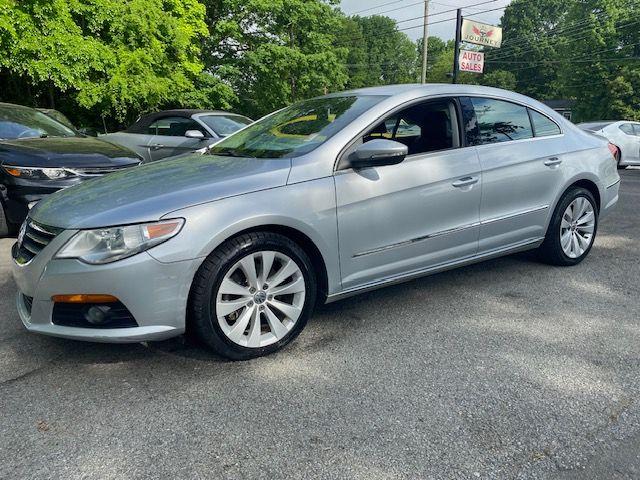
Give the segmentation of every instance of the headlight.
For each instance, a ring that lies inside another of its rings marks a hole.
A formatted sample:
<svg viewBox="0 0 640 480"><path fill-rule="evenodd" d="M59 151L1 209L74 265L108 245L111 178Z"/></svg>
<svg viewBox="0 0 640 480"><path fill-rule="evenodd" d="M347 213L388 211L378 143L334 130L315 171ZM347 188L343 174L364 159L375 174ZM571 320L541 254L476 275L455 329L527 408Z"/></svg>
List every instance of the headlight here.
<svg viewBox="0 0 640 480"><path fill-rule="evenodd" d="M134 255L166 241L178 234L184 223L184 219L172 219L153 223L80 231L67 242L56 255L56 258L75 258L90 264L104 264L114 262Z"/></svg>
<svg viewBox="0 0 640 480"><path fill-rule="evenodd" d="M39 180L51 180L62 179L76 176L75 172L62 168L51 168L29 167L21 167L4 165L3 168L9 175L20 178Z"/></svg>

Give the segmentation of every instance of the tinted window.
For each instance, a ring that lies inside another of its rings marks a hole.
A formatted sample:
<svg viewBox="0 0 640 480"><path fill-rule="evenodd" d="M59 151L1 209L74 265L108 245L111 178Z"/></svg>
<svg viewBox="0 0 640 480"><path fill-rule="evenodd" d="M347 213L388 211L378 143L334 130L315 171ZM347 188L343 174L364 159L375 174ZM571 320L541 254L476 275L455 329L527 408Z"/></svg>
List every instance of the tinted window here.
<svg viewBox="0 0 640 480"><path fill-rule="evenodd" d="M484 98L470 98L470 100L475 112L479 133L478 137L469 139L470 144L485 144L503 142L524 139L533 137L533 133L529 116L527 112L527 108L510 102Z"/></svg>
<svg viewBox="0 0 640 480"><path fill-rule="evenodd" d="M17 106L3 105L0 108L0 139L11 139L41 137L68 137L77 135L74 131L45 114L30 108Z"/></svg>
<svg viewBox="0 0 640 480"><path fill-rule="evenodd" d="M636 136L640 137L640 124L633 124L634 132Z"/></svg>
<svg viewBox="0 0 640 480"><path fill-rule="evenodd" d="M376 126L363 137L363 143L376 138L385 138L395 140L408 146L410 155L449 149L459 145L455 117L455 108L453 102L428 102L409 107L392 116Z"/></svg>
<svg viewBox="0 0 640 480"><path fill-rule="evenodd" d="M170 136L184 136L188 130L196 130L202 132L205 136L207 133L198 123L191 119L182 117L165 117L157 120L150 124L146 132L151 135Z"/></svg>
<svg viewBox="0 0 640 480"><path fill-rule="evenodd" d="M348 95L346 96L332 96L316 98L297 103L255 122L243 130L221 141L209 150L210 154L264 158L296 157L312 151L376 104L386 97L365 95Z"/></svg>
<svg viewBox="0 0 640 480"><path fill-rule="evenodd" d="M633 125L632 127L632 125L627 123L628 124L623 124L619 127L621 131L628 135L634 135Z"/></svg>
<svg viewBox="0 0 640 480"><path fill-rule="evenodd" d="M532 121L534 133L536 137L539 137L555 135L559 135L561 131L557 124L544 115L536 111L530 109L531 121Z"/></svg>
<svg viewBox="0 0 640 480"><path fill-rule="evenodd" d="M238 115L205 115L198 118L219 136L227 136L252 123L252 119Z"/></svg>

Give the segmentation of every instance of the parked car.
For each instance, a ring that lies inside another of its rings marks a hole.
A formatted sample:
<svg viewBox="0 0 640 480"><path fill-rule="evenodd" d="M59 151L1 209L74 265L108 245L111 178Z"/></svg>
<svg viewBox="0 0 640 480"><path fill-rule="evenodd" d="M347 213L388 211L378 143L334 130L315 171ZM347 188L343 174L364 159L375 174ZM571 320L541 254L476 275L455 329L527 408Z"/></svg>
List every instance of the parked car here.
<svg viewBox="0 0 640 480"><path fill-rule="evenodd" d="M124 131L100 136L104 139L124 146L137 152L148 162L203 149L215 143L221 139L252 123L252 120L244 116L222 111L198 110L189 110L184 109L163 111L143 116L136 122Z"/></svg>
<svg viewBox="0 0 640 480"><path fill-rule="evenodd" d="M219 354L234 359L247 359L277 351L300 333L318 302L332 302L360 292L498 256L536 248L545 260L555 265L570 266L580 262L590 253L600 220L617 203L620 178L609 142L584 132L546 106L530 98L500 89L461 85L397 85L337 93L297 103L260 120L210 148L208 154L148 164L133 172L121 172L56 194L34 207L13 250L13 273L20 292L16 305L26 328L34 332L77 339L110 342L133 342L168 338L189 330ZM42 243L33 243L30 236L46 229ZM282 135L282 126L295 124L297 133Z"/></svg>
<svg viewBox="0 0 640 480"><path fill-rule="evenodd" d="M78 130L75 126L68 118L68 117L61 112L55 109L43 108L36 108L36 110L45 114L62 124L74 130Z"/></svg>
<svg viewBox="0 0 640 480"><path fill-rule="evenodd" d="M84 136L43 113L28 107L4 103L0 103L0 237L6 236L26 218L28 210L38 201L49 194L88 179L124 168L139 165L142 159L132 151L98 139Z"/></svg>
<svg viewBox="0 0 640 480"><path fill-rule="evenodd" d="M619 149L618 158L618 166L622 169L632 165L640 165L640 123L628 121L602 121L598 122L581 123L577 125L583 130L603 136Z"/></svg>

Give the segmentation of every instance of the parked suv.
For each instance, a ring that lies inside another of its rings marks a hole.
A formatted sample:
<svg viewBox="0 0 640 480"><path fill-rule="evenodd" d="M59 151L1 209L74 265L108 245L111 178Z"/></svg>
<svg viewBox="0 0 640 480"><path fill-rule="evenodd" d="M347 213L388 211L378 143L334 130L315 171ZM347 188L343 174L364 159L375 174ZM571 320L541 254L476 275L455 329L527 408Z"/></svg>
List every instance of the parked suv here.
<svg viewBox="0 0 640 480"><path fill-rule="evenodd" d="M126 342L164 339L190 330L218 354L234 359L246 359L277 351L300 333L318 302L330 302L368 290L517 251L536 249L552 265L572 266L584 260L594 243L599 221L617 202L619 181L615 160L606 140L587 134L541 103L527 97L499 89L460 85L397 85L337 93L297 103L260 120L212 147L208 154L148 164L133 172L123 172L60 192L34 207L13 250L13 271L19 290L17 308L26 328L34 332L84 340ZM41 244L34 244L29 238L43 229L49 233Z"/></svg>
<svg viewBox="0 0 640 480"><path fill-rule="evenodd" d="M130 150L101 140L83 135L43 113L28 107L4 103L0 103L0 237L6 236L26 218L29 209L46 195L88 179L125 168L139 165L142 159Z"/></svg>

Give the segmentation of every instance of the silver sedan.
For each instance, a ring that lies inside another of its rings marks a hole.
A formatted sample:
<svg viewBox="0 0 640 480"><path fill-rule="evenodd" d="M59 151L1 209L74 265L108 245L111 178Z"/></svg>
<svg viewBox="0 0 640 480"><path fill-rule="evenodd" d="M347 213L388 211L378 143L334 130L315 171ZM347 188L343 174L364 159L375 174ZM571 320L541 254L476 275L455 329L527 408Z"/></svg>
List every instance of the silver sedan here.
<svg viewBox="0 0 640 480"><path fill-rule="evenodd" d="M234 359L246 359L274 352L299 335L318 302L332 302L350 295L486 259L529 249L538 249L541 258L552 265L575 266L588 255L596 236L599 220L617 203L619 182L613 148L606 140L587 134L539 102L511 92L484 87L456 85L400 85L349 91L307 100L280 110L216 144L207 154L145 165L132 172L119 173L59 192L36 206L25 223L13 251L13 273L20 291L16 304L25 327L33 332L83 340L121 342L165 339L189 331L219 354Z"/></svg>

